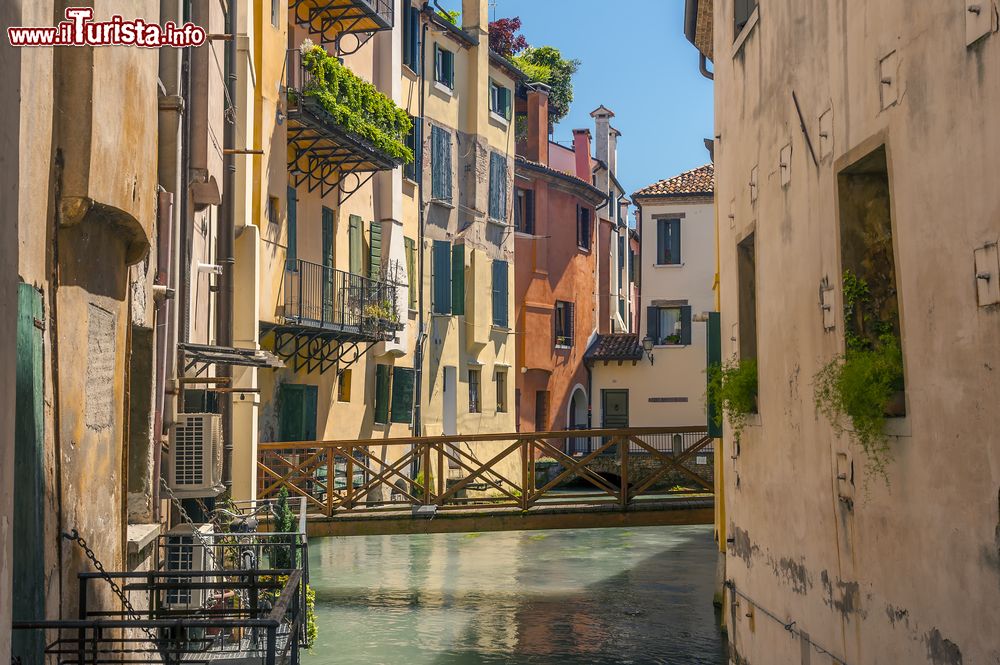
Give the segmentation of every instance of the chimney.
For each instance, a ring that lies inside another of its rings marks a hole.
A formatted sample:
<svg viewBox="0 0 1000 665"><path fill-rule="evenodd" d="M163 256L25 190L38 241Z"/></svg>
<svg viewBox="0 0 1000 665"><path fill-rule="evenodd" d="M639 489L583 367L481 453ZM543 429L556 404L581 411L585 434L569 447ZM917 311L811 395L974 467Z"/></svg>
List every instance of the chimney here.
<svg viewBox="0 0 1000 665"><path fill-rule="evenodd" d="M549 88L543 84L536 84L534 88L528 92L527 111L527 122L528 138L525 156L528 160L540 163L547 166L549 161L548 156L548 140L549 118L548 106Z"/></svg>
<svg viewBox="0 0 1000 665"><path fill-rule="evenodd" d="M621 132L609 125L609 151L607 163L610 171L615 174L617 173L617 147L618 139L621 135Z"/></svg>
<svg viewBox="0 0 1000 665"><path fill-rule="evenodd" d="M615 116L613 112L602 105L593 111L591 115L595 120L596 157L610 168L610 161L609 163L611 132L610 119Z"/></svg>
<svg viewBox="0 0 1000 665"><path fill-rule="evenodd" d="M464 31L473 32L477 31L482 34L488 34L488 0L462 0L461 26Z"/></svg>
<svg viewBox="0 0 1000 665"><path fill-rule="evenodd" d="M573 129L573 148L575 156L575 166L576 176L587 183L591 183L592 179L591 158L591 134L589 129Z"/></svg>

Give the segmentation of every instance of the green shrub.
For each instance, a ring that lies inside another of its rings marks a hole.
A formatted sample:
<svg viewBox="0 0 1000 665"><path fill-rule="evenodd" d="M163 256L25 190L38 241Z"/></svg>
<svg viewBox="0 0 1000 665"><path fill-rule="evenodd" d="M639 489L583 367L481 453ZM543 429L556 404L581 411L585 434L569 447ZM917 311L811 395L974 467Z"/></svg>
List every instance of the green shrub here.
<svg viewBox="0 0 1000 665"><path fill-rule="evenodd" d="M904 386L902 354L898 336L893 325L874 303L868 283L850 271L844 271L843 280L845 339L845 352L832 359L814 376L814 395L816 407L829 421L838 435L845 433L844 418L851 422L850 436L862 449L867 459L866 467L868 471L887 480L886 469L892 455L884 429L887 410L894 397Z"/></svg>
<svg viewBox="0 0 1000 665"><path fill-rule="evenodd" d="M322 48L307 41L302 44L302 63L312 78L301 93L307 98L314 99L333 120L348 131L367 140L379 150L406 163L412 162L414 158L413 152L404 143L413 126L408 114L374 86L357 76Z"/></svg>
<svg viewBox="0 0 1000 665"><path fill-rule="evenodd" d="M433 473L427 473L427 483L425 486L425 474L423 469L421 469L414 479L414 484L421 486L418 488L413 488L418 497L423 494L424 488L429 487L432 493L433 493L435 486L435 479Z"/></svg>
<svg viewBox="0 0 1000 665"><path fill-rule="evenodd" d="M270 537L273 544L270 549L271 567L277 569L291 569L297 566L294 536L288 534L294 533L297 529L295 515L288 503L289 493L287 487L280 487L274 513L274 531L277 535Z"/></svg>
<svg viewBox="0 0 1000 665"><path fill-rule="evenodd" d="M717 405L714 418L717 425L722 426L724 416L728 418L734 433L735 440L739 441L748 421L750 415L757 412L758 376L756 359L749 358L738 361L734 360L724 365L715 363L709 368L708 393L708 401Z"/></svg>

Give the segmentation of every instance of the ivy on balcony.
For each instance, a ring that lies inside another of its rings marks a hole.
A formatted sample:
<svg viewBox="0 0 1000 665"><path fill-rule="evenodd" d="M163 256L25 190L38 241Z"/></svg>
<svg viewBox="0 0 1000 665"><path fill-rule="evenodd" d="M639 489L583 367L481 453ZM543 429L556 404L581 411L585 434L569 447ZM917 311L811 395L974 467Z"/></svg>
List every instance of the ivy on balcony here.
<svg viewBox="0 0 1000 665"><path fill-rule="evenodd" d="M395 159L410 163L414 158L412 150L405 145L405 139L412 129L412 123L409 115L373 85L359 77L318 45L313 45L308 40L302 44L302 64L310 76L302 93L304 97L313 99L343 128L369 141L374 147Z"/></svg>

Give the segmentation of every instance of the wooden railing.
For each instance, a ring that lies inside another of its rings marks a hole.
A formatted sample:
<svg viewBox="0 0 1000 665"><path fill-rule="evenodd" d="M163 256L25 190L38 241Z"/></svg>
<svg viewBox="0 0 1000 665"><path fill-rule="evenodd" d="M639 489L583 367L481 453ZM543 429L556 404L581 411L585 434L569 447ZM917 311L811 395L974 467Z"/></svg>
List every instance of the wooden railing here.
<svg viewBox="0 0 1000 665"><path fill-rule="evenodd" d="M667 498L671 495L709 494L713 492L712 458L713 442L703 427L677 427L593 430L336 441L260 443L258 458L258 498L267 499L286 487L290 495L306 497L309 514L373 513L430 506L443 510L488 510L606 503L626 511L636 501Z"/></svg>

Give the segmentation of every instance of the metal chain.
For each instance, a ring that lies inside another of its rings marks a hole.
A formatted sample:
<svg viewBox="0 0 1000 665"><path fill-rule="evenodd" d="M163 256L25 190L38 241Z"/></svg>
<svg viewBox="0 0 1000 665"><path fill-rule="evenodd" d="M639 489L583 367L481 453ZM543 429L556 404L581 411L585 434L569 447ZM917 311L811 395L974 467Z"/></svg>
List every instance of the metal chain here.
<svg viewBox="0 0 1000 665"><path fill-rule="evenodd" d="M82 536L80 536L78 530L74 528L70 533L64 532L61 537L76 543L82 550L97 571L111 588L133 620L141 621L141 618L122 589L106 571L103 564L97 557L95 553ZM152 642L156 640L156 636L150 628L142 628Z"/></svg>

